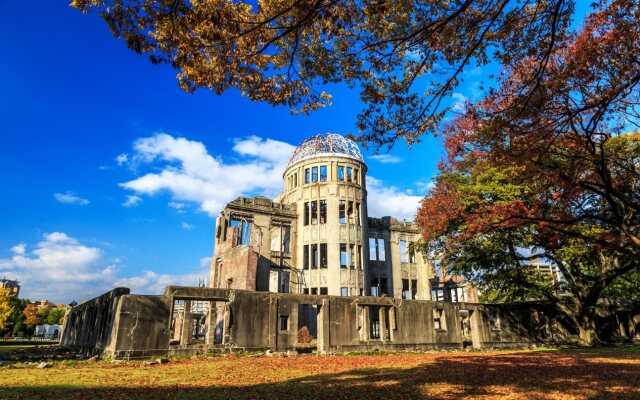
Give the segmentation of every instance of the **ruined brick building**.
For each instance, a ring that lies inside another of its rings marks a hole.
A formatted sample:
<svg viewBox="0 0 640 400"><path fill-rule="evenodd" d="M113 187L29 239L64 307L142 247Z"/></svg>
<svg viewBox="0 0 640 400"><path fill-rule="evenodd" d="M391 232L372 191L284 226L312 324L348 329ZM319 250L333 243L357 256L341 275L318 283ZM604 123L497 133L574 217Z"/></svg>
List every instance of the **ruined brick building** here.
<svg viewBox="0 0 640 400"><path fill-rule="evenodd" d="M515 347L570 343L576 339L577 331L549 304L539 302L492 304L478 303L476 292L459 277L448 274L437 262L416 251L413 244L421 237L418 225L389 217L373 218L368 217L366 179L367 167L357 145L339 135L327 134L308 139L294 151L284 172L284 191L273 200L263 197L239 198L227 204L216 220L214 257L212 261L209 287L166 287L162 295L131 294L127 288L118 288L69 309L61 340L62 345L95 354L104 354L127 359L211 351L316 349L321 352L382 350ZM640 340L640 302L605 301L598 304L596 325L599 339L609 341ZM548 271L540 262L540 271Z"/></svg>
<svg viewBox="0 0 640 400"><path fill-rule="evenodd" d="M434 296L451 301L477 301L476 294L462 279L437 274L433 262L414 249L414 244L420 237L420 227L412 222L400 221L391 217L373 218L368 216L366 178L367 166L355 142L336 134L324 134L309 138L294 150L283 173L284 191L273 200L263 197L247 198L241 197L229 203L221 212L216 221L215 253L212 260L210 287L282 293L345 296L359 296L366 295L409 299L430 300Z"/></svg>

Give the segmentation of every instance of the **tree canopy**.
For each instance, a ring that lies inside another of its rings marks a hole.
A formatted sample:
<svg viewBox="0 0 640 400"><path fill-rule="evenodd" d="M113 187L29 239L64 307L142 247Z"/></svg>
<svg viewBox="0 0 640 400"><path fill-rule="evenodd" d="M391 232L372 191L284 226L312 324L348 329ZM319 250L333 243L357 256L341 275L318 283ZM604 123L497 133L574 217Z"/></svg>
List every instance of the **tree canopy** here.
<svg viewBox="0 0 640 400"><path fill-rule="evenodd" d="M564 315L575 323L585 342L593 342L594 306L607 293L615 293L615 288L634 287L640 270L640 133L628 133L637 127L640 71L640 5L616 1L590 16L576 36L556 47L549 57L546 75L537 81L528 96L521 96L522 82L528 82L537 70L536 64L525 60L509 70L500 87L476 104L468 104L464 114L450 123L444 132L447 156L434 187L423 201L418 219L422 223L424 237L442 251L449 267L478 281L487 288L518 297L532 297L550 299ZM527 261L541 256L560 267L565 282L551 282L526 265ZM532 255L522 249L532 249Z"/></svg>
<svg viewBox="0 0 640 400"><path fill-rule="evenodd" d="M291 107L294 112L307 113L331 103L331 94L325 91L327 83L342 82L359 91L365 107L358 118L359 138L364 145L389 146L401 137L411 145L424 134L437 132L446 111L447 98L462 81L464 71L496 61L507 69L528 59L532 68L530 80L521 82L522 96L526 96L547 73L549 59L556 47L571 37L571 19L574 8L573 0L365 0L262 0L256 1L204 0L72 0L71 5L85 12L97 8L115 36L123 38L132 50L149 55L153 63L168 63L178 70L178 80L184 90L209 89L219 94L234 88L250 99ZM607 8L609 1L594 4L595 10Z"/></svg>
<svg viewBox="0 0 640 400"><path fill-rule="evenodd" d="M11 295L9 290L5 288L0 288L0 330L4 329L13 311L13 307L11 303Z"/></svg>

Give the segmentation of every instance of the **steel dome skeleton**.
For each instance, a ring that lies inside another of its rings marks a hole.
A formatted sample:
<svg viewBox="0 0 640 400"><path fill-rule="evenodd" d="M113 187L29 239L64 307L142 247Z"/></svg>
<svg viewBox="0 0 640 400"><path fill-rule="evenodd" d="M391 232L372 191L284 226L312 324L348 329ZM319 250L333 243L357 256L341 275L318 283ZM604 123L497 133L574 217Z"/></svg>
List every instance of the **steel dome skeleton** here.
<svg viewBox="0 0 640 400"><path fill-rule="evenodd" d="M341 135L332 133L326 133L317 135L307 139L294 150L289 159L287 164L287 168L300 161L320 155L333 154L340 154L351 157L364 162L362 154L356 143L351 140L346 138Z"/></svg>

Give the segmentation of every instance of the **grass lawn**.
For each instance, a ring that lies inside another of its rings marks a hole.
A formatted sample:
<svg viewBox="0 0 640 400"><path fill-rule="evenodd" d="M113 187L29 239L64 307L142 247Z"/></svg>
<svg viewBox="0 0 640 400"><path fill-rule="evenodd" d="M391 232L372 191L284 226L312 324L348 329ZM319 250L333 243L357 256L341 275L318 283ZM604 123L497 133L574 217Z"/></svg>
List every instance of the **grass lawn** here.
<svg viewBox="0 0 640 400"><path fill-rule="evenodd" d="M19 365L0 368L0 399L313 399L354 399L371 398L394 399L489 399L493 398L526 399L640 399L640 348L630 346L621 348L577 349L550 351L512 351L433 353L404 353L400 354L280 357L217 357L174 360L167 364L146 366L139 362L115 363L101 362L56 362L51 368L37 369L33 366Z"/></svg>

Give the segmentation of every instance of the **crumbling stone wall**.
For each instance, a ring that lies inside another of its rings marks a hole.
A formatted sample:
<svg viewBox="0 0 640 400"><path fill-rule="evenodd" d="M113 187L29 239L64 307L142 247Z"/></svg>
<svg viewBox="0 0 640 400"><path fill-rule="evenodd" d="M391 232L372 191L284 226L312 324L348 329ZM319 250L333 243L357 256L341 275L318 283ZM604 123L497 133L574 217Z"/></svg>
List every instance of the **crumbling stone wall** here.
<svg viewBox="0 0 640 400"><path fill-rule="evenodd" d="M419 350L472 347L477 348L519 347L572 342L577 334L545 303L497 304L451 303L364 296L345 297L285 294L212 288L177 287L167 287L163 296L145 296L129 295L127 289L116 289L70 310L63 337L63 345L112 355L118 358L135 358L169 354L191 354L217 348L223 350L264 350L285 351L299 348L298 332L303 326L312 333L315 348L320 351ZM606 303L599 307L599 328L602 340L627 340L640 339L640 305L632 303ZM195 340L189 311L191 302L209 302L206 338ZM174 301L184 301L183 318L186 322L175 335L180 338L178 342L169 342Z"/></svg>

